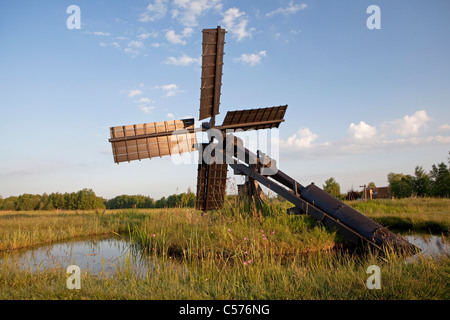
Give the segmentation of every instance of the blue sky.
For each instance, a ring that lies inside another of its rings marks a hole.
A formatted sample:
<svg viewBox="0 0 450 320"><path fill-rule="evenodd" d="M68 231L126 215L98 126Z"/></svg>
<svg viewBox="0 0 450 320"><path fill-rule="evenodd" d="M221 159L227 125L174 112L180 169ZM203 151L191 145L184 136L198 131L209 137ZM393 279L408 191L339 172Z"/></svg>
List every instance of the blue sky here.
<svg viewBox="0 0 450 320"><path fill-rule="evenodd" d="M222 26L227 30L222 85L220 124L227 111L289 104L285 122L279 128L279 168L305 185L313 181L319 186L332 175L340 184L343 192L374 180L377 186L386 186L388 172L412 173L417 164L429 170L432 164L447 160L450 144L450 1L341 1L295 0L259 1L193 0L107 1L92 0L42 1L2 1L0 5L0 154L0 194L4 197L26 193L71 192L90 187L99 195L108 198L123 194L143 194L158 198L196 188L196 164L175 165L169 157L114 165L109 138L109 127L198 116L200 83L201 29ZM365 12L370 5L378 5L381 12L381 29L368 29L366 23L371 14ZM66 12L69 5L78 5L81 13L81 29L68 29L66 22L71 14ZM237 177L231 184L242 181Z"/></svg>

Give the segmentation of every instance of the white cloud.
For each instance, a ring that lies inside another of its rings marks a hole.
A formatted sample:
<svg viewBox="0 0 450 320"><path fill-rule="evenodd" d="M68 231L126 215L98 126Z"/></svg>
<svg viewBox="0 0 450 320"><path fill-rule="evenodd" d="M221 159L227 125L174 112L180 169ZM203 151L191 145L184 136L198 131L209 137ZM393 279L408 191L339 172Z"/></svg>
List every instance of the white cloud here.
<svg viewBox="0 0 450 320"><path fill-rule="evenodd" d="M155 38L159 36L158 35L156 32L147 33L149 32L144 32L140 34L136 37L140 40L144 40L150 37L151 37Z"/></svg>
<svg viewBox="0 0 450 320"><path fill-rule="evenodd" d="M175 90L179 87L175 84L167 84L169 85L165 85L161 86L162 89L167 91L171 90Z"/></svg>
<svg viewBox="0 0 450 320"><path fill-rule="evenodd" d="M141 51L128 47L124 49L124 52L128 54L129 55L134 58L135 57L139 55Z"/></svg>
<svg viewBox="0 0 450 320"><path fill-rule="evenodd" d="M166 90L166 96L172 96L176 94L177 92L178 86L174 84L168 84L170 85L166 85L162 86L162 88L165 92Z"/></svg>
<svg viewBox="0 0 450 320"><path fill-rule="evenodd" d="M308 149L312 147L312 142L316 140L318 136L314 132L313 134L309 128L301 128L294 134L288 138L285 142L281 140L279 144L289 147L294 147L297 149Z"/></svg>
<svg viewBox="0 0 450 320"><path fill-rule="evenodd" d="M166 34L166 39L171 43L176 44L180 44L185 45L186 43L186 41L182 40L182 39L181 35L176 35L174 30L169 30Z"/></svg>
<svg viewBox="0 0 450 320"><path fill-rule="evenodd" d="M153 22L165 16L167 12L167 0L155 0L154 2L149 4L146 8L145 12L143 12L140 16L139 21L142 22Z"/></svg>
<svg viewBox="0 0 450 320"><path fill-rule="evenodd" d="M99 45L103 47L106 47L107 45L108 44L104 42L100 42Z"/></svg>
<svg viewBox="0 0 450 320"><path fill-rule="evenodd" d="M144 49L144 45L143 42L134 40L128 42L127 46L123 51L132 57L135 57L141 54L141 50Z"/></svg>
<svg viewBox="0 0 450 320"><path fill-rule="evenodd" d="M110 44L116 48L120 48L120 44L117 42L113 42Z"/></svg>
<svg viewBox="0 0 450 320"><path fill-rule="evenodd" d="M169 84L167 85L156 86L153 88L157 89L161 89L165 92L165 96L168 97L170 97L175 95L178 93L183 92L183 90L180 90L177 84Z"/></svg>
<svg viewBox="0 0 450 320"><path fill-rule="evenodd" d="M168 84L170 85L165 85L161 87L166 93L167 98L168 97L173 96L180 92L184 92L181 90L180 90L176 84Z"/></svg>
<svg viewBox="0 0 450 320"><path fill-rule="evenodd" d="M196 58L190 57L184 54L183 55L177 58L173 57L169 57L163 62L166 64L171 64L179 66L188 66L194 64L200 64L201 62L201 58Z"/></svg>
<svg viewBox="0 0 450 320"><path fill-rule="evenodd" d="M415 145L419 145L436 142L436 143L443 144L449 144L450 142L450 136L445 136L437 135L437 136L417 137L412 137L409 139L410 143Z"/></svg>
<svg viewBox="0 0 450 320"><path fill-rule="evenodd" d="M133 48L141 48L145 45L140 41L131 41L128 43L128 47Z"/></svg>
<svg viewBox="0 0 450 320"><path fill-rule="evenodd" d="M239 58L235 58L234 61L241 62L244 64L249 64L250 66L254 66L261 63L262 58L266 56L267 55L266 51L258 51L260 52L249 54L242 54Z"/></svg>
<svg viewBox="0 0 450 320"><path fill-rule="evenodd" d="M450 130L450 124L442 124L444 125L440 125L438 128L439 130L444 131Z"/></svg>
<svg viewBox="0 0 450 320"><path fill-rule="evenodd" d="M193 28L187 27L185 28L184 28L182 33L183 37L190 37L193 33L194 32Z"/></svg>
<svg viewBox="0 0 450 320"><path fill-rule="evenodd" d="M252 38L251 37L251 33L254 29L247 30L248 18L247 20L245 12L241 12L238 8L231 8L222 13L223 17L222 23L224 24L226 30L239 41L240 41L248 37Z"/></svg>
<svg viewBox="0 0 450 320"><path fill-rule="evenodd" d="M93 35L102 36L110 36L110 33L106 32L102 32L98 31L93 33L95 34Z"/></svg>
<svg viewBox="0 0 450 320"><path fill-rule="evenodd" d="M316 143L317 135L307 128L300 129L285 140L281 139L279 141L280 149L283 153L284 157L297 157L313 159L318 159L324 156L334 155L337 156L349 156L363 154L373 154L390 153L402 150L422 148L424 146L431 146L446 145L450 144L450 135L426 135L420 132L420 128L423 128L430 119L424 110L416 111L412 116L407 115L403 118L387 122L377 126L372 126L361 120L358 124L351 123L348 128L349 138L342 137L332 141L321 143ZM450 125L445 124L440 127L447 130L450 130Z"/></svg>
<svg viewBox="0 0 450 320"><path fill-rule="evenodd" d="M172 113L168 113L167 116L169 118L174 118L174 115Z"/></svg>
<svg viewBox="0 0 450 320"><path fill-rule="evenodd" d="M137 89L133 90L130 90L128 95L129 97L133 97L139 95L141 95L143 92L141 90Z"/></svg>
<svg viewBox="0 0 450 320"><path fill-rule="evenodd" d="M166 39L171 43L176 44L180 44L185 45L186 43L185 39L184 41L183 39L192 35L193 31L193 29L189 27L187 27L183 30L181 35L177 35L174 30L170 30L166 32Z"/></svg>
<svg viewBox="0 0 450 320"><path fill-rule="evenodd" d="M134 103L138 104L138 107L142 112L147 113L156 108L150 104L153 104L157 101L155 101L147 97L140 97L138 100L134 100ZM134 90L130 90L128 95L130 98L144 94L141 90L137 89ZM138 85L141 88L145 85L142 83Z"/></svg>
<svg viewBox="0 0 450 320"><path fill-rule="evenodd" d="M283 8L281 7L277 9L266 14L267 17L270 17L279 14L285 15L285 16L296 13L297 12L306 8L308 6L307 5L303 3L301 4L294 4L294 2L292 0L288 5L287 7Z"/></svg>
<svg viewBox="0 0 450 320"><path fill-rule="evenodd" d="M363 121L360 121L360 123L356 125L352 122L348 130L351 135L352 138L359 141L365 141L370 140L374 138L377 132L376 128L371 126L367 124Z"/></svg>
<svg viewBox="0 0 450 320"><path fill-rule="evenodd" d="M150 33L142 33L137 36L137 37L139 40L143 40L147 39L150 35Z"/></svg>
<svg viewBox="0 0 450 320"><path fill-rule="evenodd" d="M135 101L137 103L143 104L148 103L153 103L156 101L154 101L149 98L145 97L146 98L142 97L140 99Z"/></svg>
<svg viewBox="0 0 450 320"><path fill-rule="evenodd" d="M428 116L425 110L420 110L415 112L412 116L406 115L401 119L398 119L393 122L397 127L396 132L403 136L408 136L418 134L419 130L427 125L427 122L431 120Z"/></svg>
<svg viewBox="0 0 450 320"><path fill-rule="evenodd" d="M222 8L221 0L174 0L173 5L177 8L172 11L172 18L176 18L182 25L189 27L193 27L198 25L198 18L203 15L213 10L220 11Z"/></svg>
<svg viewBox="0 0 450 320"><path fill-rule="evenodd" d="M153 106L140 105L138 106L141 111L145 113L150 113L152 109L153 110L156 108Z"/></svg>

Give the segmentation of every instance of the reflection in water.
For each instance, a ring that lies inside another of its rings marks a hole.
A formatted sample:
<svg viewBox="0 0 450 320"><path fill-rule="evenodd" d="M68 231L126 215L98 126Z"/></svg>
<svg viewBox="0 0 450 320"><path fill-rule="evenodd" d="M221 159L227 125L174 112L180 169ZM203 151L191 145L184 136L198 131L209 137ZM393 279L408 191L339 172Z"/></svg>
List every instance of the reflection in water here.
<svg viewBox="0 0 450 320"><path fill-rule="evenodd" d="M125 238L109 237L62 243L48 245L23 251L3 253L0 257L0 263L5 259L16 264L20 269L35 272L42 270L66 269L70 265L78 265L81 269L82 273L86 272L92 275L113 275L119 272L125 272L129 271L141 276L146 276L160 269L160 262L153 258L143 254L143 250Z"/></svg>
<svg viewBox="0 0 450 320"><path fill-rule="evenodd" d="M412 262L420 256L429 257L429 256L433 257L437 257L440 255L450 255L450 243L446 242L443 237L438 236L434 235L428 235L424 234L418 235L415 234L411 235L405 235L403 236L406 240L415 245L421 250L421 252L412 257L407 258L405 262Z"/></svg>

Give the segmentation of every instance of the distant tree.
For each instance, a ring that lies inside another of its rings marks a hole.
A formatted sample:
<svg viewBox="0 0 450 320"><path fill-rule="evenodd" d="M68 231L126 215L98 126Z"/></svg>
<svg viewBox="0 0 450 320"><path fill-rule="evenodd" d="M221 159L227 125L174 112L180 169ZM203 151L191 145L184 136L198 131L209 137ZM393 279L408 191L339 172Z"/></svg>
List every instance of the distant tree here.
<svg viewBox="0 0 450 320"><path fill-rule="evenodd" d="M142 195L138 195L134 197L134 199L137 208L150 208L154 207L154 200L151 198L147 196Z"/></svg>
<svg viewBox="0 0 450 320"><path fill-rule="evenodd" d="M194 193L190 192L190 190L189 188L187 193L183 193L181 199L181 206L186 207L192 208L195 207L196 201L196 196Z"/></svg>
<svg viewBox="0 0 450 320"><path fill-rule="evenodd" d="M104 209L105 207L103 203L103 199L96 196L95 192L91 189L86 188L79 191L74 195L70 196L74 198L75 198L76 207L73 209L83 210L100 209Z"/></svg>
<svg viewBox="0 0 450 320"><path fill-rule="evenodd" d="M340 186L333 177L330 177L330 178L326 180L324 185L322 186L324 191L325 191L335 197L340 197Z"/></svg>
<svg viewBox="0 0 450 320"><path fill-rule="evenodd" d="M410 175L405 175L401 173L392 173L392 172L388 174L388 177L389 187L393 196L399 198L409 197L412 195L413 189L413 177Z"/></svg>
<svg viewBox="0 0 450 320"><path fill-rule="evenodd" d="M416 166L415 168L414 175L412 181L413 193L420 197L423 196L429 196L431 191L431 181L429 176L421 166Z"/></svg>
<svg viewBox="0 0 450 320"><path fill-rule="evenodd" d="M170 195L167 199L167 207L173 208L174 207L178 206L178 196L174 194L172 195Z"/></svg>
<svg viewBox="0 0 450 320"><path fill-rule="evenodd" d="M92 189L84 189L75 193L67 193L63 194L57 193L52 193L49 195L45 193L41 195L23 194L17 197L11 197L4 199L0 199L0 210L47 210L62 209L75 210L79 209L84 210L105 208L105 200L96 196Z"/></svg>
<svg viewBox="0 0 450 320"><path fill-rule="evenodd" d="M369 182L367 186L367 188L376 188L376 186L374 182Z"/></svg>
<svg viewBox="0 0 450 320"><path fill-rule="evenodd" d="M71 192L73 193L66 193L64 194L65 204L63 208L61 209L71 210L75 210L79 209L78 206L78 200L77 193Z"/></svg>
<svg viewBox="0 0 450 320"><path fill-rule="evenodd" d="M66 200L64 195L58 192L54 193L51 193L49 196L49 207L51 202L51 206L55 209L68 209L66 206ZM49 208L48 208L48 210L52 210Z"/></svg>
<svg viewBox="0 0 450 320"><path fill-rule="evenodd" d="M121 195L106 201L105 200L107 209L116 209L137 208L150 208L154 207L154 200L149 197L141 195Z"/></svg>
<svg viewBox="0 0 450 320"><path fill-rule="evenodd" d="M167 206L167 202L165 197L162 197L162 198L156 201L155 206L157 208L163 208Z"/></svg>
<svg viewBox="0 0 450 320"><path fill-rule="evenodd" d="M54 210L54 207L50 197L47 193L44 193L41 197L41 201L39 205L39 210Z"/></svg>
<svg viewBox="0 0 450 320"><path fill-rule="evenodd" d="M432 170L430 171L431 185L431 195L438 197L450 197L450 170L444 162L442 162L437 165L432 165Z"/></svg>
<svg viewBox="0 0 450 320"><path fill-rule="evenodd" d="M41 201L41 196L39 195L25 194L21 195L17 198L16 206L16 210L23 211L35 210L39 210Z"/></svg>
<svg viewBox="0 0 450 320"><path fill-rule="evenodd" d="M16 205L18 197L13 196L11 197L10 197L3 199L2 210L8 211L12 211L16 210Z"/></svg>

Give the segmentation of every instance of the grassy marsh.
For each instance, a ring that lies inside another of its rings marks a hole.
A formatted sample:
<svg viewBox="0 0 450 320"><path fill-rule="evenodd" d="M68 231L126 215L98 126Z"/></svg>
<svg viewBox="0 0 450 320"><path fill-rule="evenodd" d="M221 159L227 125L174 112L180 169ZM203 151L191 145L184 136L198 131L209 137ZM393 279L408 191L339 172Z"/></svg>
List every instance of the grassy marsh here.
<svg viewBox="0 0 450 320"><path fill-rule="evenodd" d="M187 208L77 212L0 212L0 250L11 250L78 237L122 233L143 249L148 258L158 262L157 267L151 268L144 278L127 268L120 269L115 276L95 275L84 272L81 278L82 290L68 290L66 286L67 275L64 270L45 270L38 273L18 268L14 261L6 259L0 265L0 299L442 299L449 300L450 260L449 255L436 258L421 257L414 263L405 263L405 257L392 253L381 256L376 253L357 255L341 250L330 250L344 241L335 232L324 227L307 216L289 216L285 214L287 203L273 203L261 211L238 204L229 203L222 211L205 214ZM450 201L444 199L407 199L348 203L353 207L384 225L397 219L409 222L386 225L395 230L428 230L429 226L435 224L448 235ZM365 283L368 277L366 270L371 264L381 267L382 290L368 290Z"/></svg>
<svg viewBox="0 0 450 320"><path fill-rule="evenodd" d="M450 260L448 256L440 259L422 258L416 263L405 264L402 257L391 255L388 259L375 255L357 256L342 252L338 254L329 254L322 252L315 252L306 257L296 257L287 262L266 255L245 265L240 259L234 263L216 259L190 260L183 259L176 261L161 257L158 266L142 278L126 269L122 270L113 277L94 276L87 273L81 274L81 290L68 290L66 286L67 274L62 270L45 271L38 273L19 271L12 265L0 265L0 299L184 299L259 299L263 300L318 299L439 299L446 300L450 298L448 287L450 272ZM369 290L366 286L368 275L366 271L369 265L378 265L381 270L381 290Z"/></svg>
<svg viewBox="0 0 450 320"><path fill-rule="evenodd" d="M443 233L448 236L450 229L450 199L446 198L407 198L403 199L398 199L390 200L386 199L370 200L365 202L357 201L348 201L347 204L384 226L394 231L400 231L402 232L411 231L431 233Z"/></svg>

